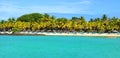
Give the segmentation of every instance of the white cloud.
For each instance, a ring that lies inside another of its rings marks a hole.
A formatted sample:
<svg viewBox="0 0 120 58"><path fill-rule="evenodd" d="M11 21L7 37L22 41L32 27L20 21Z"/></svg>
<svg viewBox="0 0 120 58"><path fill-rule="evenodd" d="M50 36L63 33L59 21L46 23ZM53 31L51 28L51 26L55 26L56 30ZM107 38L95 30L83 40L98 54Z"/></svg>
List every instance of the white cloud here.
<svg viewBox="0 0 120 58"><path fill-rule="evenodd" d="M71 3L67 2L61 3L58 5L42 6L38 5L30 6L32 5L28 6L21 6L14 4L10 4L9 2L9 4L5 2L6 3L0 3L0 12L6 12L10 13L15 12L22 12L27 11L25 12L32 11L43 12L47 13L45 12L49 13L53 13L51 12L56 13L54 12L59 13L82 13L87 12L88 8L88 6L85 6L91 3L90 1L81 1L79 2L71 2L73 3L69 2Z"/></svg>
<svg viewBox="0 0 120 58"><path fill-rule="evenodd" d="M85 0L81 1L77 1L73 2L62 2L59 4L70 5L90 5L91 3L91 1Z"/></svg>
<svg viewBox="0 0 120 58"><path fill-rule="evenodd" d="M91 3L90 1L83 0L85 1L75 2L59 2L59 4L57 5L51 5L47 6L49 5L45 6L39 6L41 5L37 6L39 5L35 6L37 5L31 6L26 7L30 10L28 11L36 11L44 13L62 13L75 14L90 14L89 9L89 7Z"/></svg>
<svg viewBox="0 0 120 58"><path fill-rule="evenodd" d="M3 2L1 2L0 5L0 12L13 13L15 13L19 11L20 10L18 6L16 4L5 1Z"/></svg>
<svg viewBox="0 0 120 58"><path fill-rule="evenodd" d="M27 8L29 9L27 10L32 11L37 11L43 13L82 13L86 11L79 8L79 9L73 7L65 6L32 6Z"/></svg>
<svg viewBox="0 0 120 58"><path fill-rule="evenodd" d="M9 2L4 1L6 2L1 2L0 5L0 12L4 13L4 12L10 15L14 15L18 14L21 15L27 13L37 12L44 13L60 13L75 14L91 14L91 12L89 12L89 5L92 3L90 1L84 0L85 1L73 2L61 2L57 5L42 5L42 6L40 5L36 5L22 6L14 2L13 3Z"/></svg>

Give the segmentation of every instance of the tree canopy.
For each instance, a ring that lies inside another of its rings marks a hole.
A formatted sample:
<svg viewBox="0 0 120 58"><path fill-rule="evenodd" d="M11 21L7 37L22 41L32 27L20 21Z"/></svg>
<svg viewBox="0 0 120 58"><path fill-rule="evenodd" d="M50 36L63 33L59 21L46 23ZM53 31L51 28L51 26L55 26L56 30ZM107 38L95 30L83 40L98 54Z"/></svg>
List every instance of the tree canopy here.
<svg viewBox="0 0 120 58"><path fill-rule="evenodd" d="M42 17L43 19L43 14L37 13L32 13L30 14L26 14L21 16L17 18L17 21L28 22L35 21L35 22L41 19Z"/></svg>
<svg viewBox="0 0 120 58"><path fill-rule="evenodd" d="M19 30L19 32L22 31L32 31L47 32L95 32L99 33L104 32L111 32L115 30L119 32L120 32L120 19L115 17L109 18L108 17L108 16L104 14L101 18L91 18L90 21L86 21L86 20L83 16L77 17L72 17L71 19L65 18L61 17L63 18L57 18L54 16L52 16L46 13L45 14L35 13L29 13L31 14L26 14L19 17L17 19L13 18L9 18L7 21L3 20L0 21L0 31L14 31Z"/></svg>

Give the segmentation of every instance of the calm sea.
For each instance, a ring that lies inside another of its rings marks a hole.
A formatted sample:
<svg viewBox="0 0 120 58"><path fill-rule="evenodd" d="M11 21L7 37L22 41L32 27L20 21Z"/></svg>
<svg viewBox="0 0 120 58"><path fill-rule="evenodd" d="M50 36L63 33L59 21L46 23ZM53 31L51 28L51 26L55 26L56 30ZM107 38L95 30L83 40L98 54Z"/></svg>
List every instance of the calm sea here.
<svg viewBox="0 0 120 58"><path fill-rule="evenodd" d="M0 58L120 58L120 37L116 38L99 37L89 37L73 36L0 36Z"/></svg>

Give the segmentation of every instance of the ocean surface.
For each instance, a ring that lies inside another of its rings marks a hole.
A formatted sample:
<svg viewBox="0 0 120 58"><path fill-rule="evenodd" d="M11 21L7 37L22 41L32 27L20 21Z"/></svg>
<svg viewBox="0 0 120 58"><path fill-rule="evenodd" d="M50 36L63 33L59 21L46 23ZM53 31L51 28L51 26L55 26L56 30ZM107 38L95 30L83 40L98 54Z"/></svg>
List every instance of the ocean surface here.
<svg viewBox="0 0 120 58"><path fill-rule="evenodd" d="M90 37L74 36L0 36L0 58L120 58L120 37L115 38L101 37Z"/></svg>

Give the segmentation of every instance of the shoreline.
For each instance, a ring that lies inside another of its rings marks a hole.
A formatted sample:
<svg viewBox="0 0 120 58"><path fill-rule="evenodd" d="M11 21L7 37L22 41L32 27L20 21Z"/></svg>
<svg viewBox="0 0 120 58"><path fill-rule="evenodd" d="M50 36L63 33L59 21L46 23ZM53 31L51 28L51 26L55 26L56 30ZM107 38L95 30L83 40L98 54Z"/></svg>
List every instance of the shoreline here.
<svg viewBox="0 0 120 58"><path fill-rule="evenodd" d="M39 36L101 36L114 37L120 37L120 34L118 33L60 33L46 32L18 32L14 34L11 33L13 32L0 32L0 35L22 35L22 36L26 35Z"/></svg>

